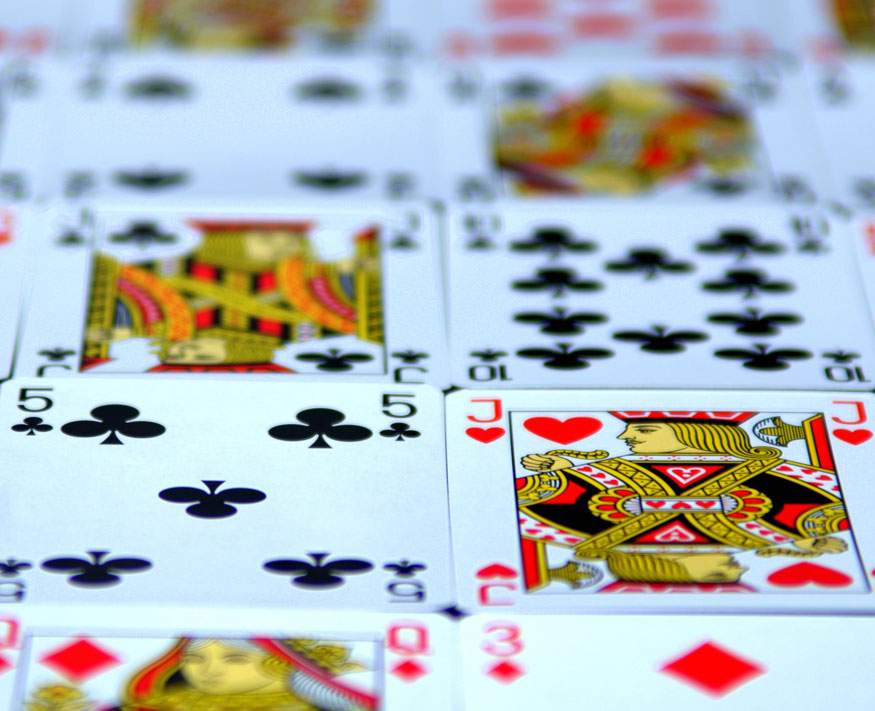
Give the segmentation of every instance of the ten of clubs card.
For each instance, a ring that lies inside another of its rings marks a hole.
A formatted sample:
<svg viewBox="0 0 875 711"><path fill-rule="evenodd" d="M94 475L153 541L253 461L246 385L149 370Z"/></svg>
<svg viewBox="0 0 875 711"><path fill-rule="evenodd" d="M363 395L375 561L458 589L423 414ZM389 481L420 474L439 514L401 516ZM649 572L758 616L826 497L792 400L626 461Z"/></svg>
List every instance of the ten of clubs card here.
<svg viewBox="0 0 875 711"><path fill-rule="evenodd" d="M875 405L870 395L850 395L722 392L552 391L462 391L451 394L447 401L448 455L454 551L460 602L482 610L495 607L543 612L605 610L819 610L874 609L869 575L875 531L868 508L874 490L869 475Z"/></svg>
<svg viewBox="0 0 875 711"><path fill-rule="evenodd" d="M780 206L756 206L743 211L724 205L693 210L671 206L645 207L621 211L596 207L563 210L559 216L548 206L457 207L449 212L448 287L452 383L468 387L658 387L870 389L875 366L875 340L846 224L819 211L790 210Z"/></svg>

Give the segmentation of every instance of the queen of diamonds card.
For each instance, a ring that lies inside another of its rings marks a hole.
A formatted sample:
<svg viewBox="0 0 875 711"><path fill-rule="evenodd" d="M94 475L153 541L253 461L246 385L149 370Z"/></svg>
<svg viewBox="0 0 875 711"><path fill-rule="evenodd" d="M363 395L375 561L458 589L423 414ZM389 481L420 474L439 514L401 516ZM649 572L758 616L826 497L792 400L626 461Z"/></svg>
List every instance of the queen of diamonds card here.
<svg viewBox="0 0 875 711"><path fill-rule="evenodd" d="M32 639L24 669L27 674L24 705L25 711L175 711L186 709L209 711L280 709L303 711L334 709L349 711L374 711L382 707L374 643L316 639L179 637L174 639L144 638L78 638L68 640L42 636Z"/></svg>

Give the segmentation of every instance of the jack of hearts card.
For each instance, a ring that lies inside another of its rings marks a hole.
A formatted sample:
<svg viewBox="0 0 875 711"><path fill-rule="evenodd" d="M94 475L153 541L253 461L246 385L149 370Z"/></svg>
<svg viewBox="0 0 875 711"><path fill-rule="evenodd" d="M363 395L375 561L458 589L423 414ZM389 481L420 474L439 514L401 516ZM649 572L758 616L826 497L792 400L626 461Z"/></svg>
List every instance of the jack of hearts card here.
<svg viewBox="0 0 875 711"><path fill-rule="evenodd" d="M238 212L201 210L132 210L104 208L78 215L55 215L47 226L21 346L18 375L49 376L144 374L181 375L296 375L311 379L338 378L371 381L444 383L445 358L434 220L429 210L330 210L272 209Z"/></svg>
<svg viewBox="0 0 875 711"><path fill-rule="evenodd" d="M460 392L449 395L447 411L451 509L458 584L461 603L477 608L508 607L539 612L617 609L740 610L873 609L866 559L875 540L875 529L866 513L872 486L868 478L868 451L873 447L873 400L867 395L712 392L556 391Z"/></svg>

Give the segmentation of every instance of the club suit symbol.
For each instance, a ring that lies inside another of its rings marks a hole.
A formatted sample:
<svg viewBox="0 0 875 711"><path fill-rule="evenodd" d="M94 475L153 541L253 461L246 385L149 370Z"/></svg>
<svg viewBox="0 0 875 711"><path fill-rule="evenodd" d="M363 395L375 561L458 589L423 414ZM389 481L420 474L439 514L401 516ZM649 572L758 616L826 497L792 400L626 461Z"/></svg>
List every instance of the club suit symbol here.
<svg viewBox="0 0 875 711"><path fill-rule="evenodd" d="M693 264L680 260L676 260L663 250L657 249L642 248L630 250L625 259L607 263L606 268L610 271L621 273L638 273L648 280L653 279L661 275L678 274L685 274L694 271Z"/></svg>
<svg viewBox="0 0 875 711"><path fill-rule="evenodd" d="M765 313L758 309L748 308L741 312L722 312L709 315L706 319L712 323L735 326L735 333L747 335L775 335L780 332L780 326L796 325L803 321L802 317L794 314L781 312Z"/></svg>
<svg viewBox="0 0 875 711"><path fill-rule="evenodd" d="M325 353L306 353L296 356L296 359L305 362L319 363L315 366L319 370L333 372L345 372L353 369L354 364L368 362L373 360L373 356L365 353L342 353L340 349L331 348Z"/></svg>
<svg viewBox="0 0 875 711"><path fill-rule="evenodd" d="M343 442L360 442L372 436L372 431L364 426L345 424L339 424L345 419L345 415L340 411L328 408L309 408L298 413L297 418L302 424L285 424L275 426L269 429L268 434L273 438L285 441L301 441L316 437L309 448L332 448L327 439Z"/></svg>
<svg viewBox="0 0 875 711"><path fill-rule="evenodd" d="M21 433L26 433L27 436L34 436L38 433L50 432L53 428L52 425L44 424L43 418L32 416L24 418L23 423L11 426L11 430Z"/></svg>
<svg viewBox="0 0 875 711"><path fill-rule="evenodd" d="M87 551L88 559L84 558L62 557L50 559L43 562L40 567L49 572L70 575L68 582L73 585L88 587L103 587L115 585L121 582L121 575L128 573L144 572L152 568L152 564L147 560L139 558L118 558L106 559L109 551Z"/></svg>
<svg viewBox="0 0 875 711"><path fill-rule="evenodd" d="M641 343L641 350L656 353L678 353L686 350L686 343L695 343L704 341L708 339L707 334L697 331L670 331L667 326L655 325L648 331L624 331L615 333L613 337L617 340Z"/></svg>
<svg viewBox="0 0 875 711"><path fill-rule="evenodd" d="M227 518L237 513L237 508L231 504L251 504L263 501L267 498L265 494L259 490L247 488L233 488L217 491L225 481L213 480L202 480L207 490L191 487L173 487L162 490L158 495L162 500L174 503L185 503L192 504L184 510L190 515L199 518Z"/></svg>
<svg viewBox="0 0 875 711"><path fill-rule="evenodd" d="M126 90L129 97L137 99L154 100L180 100L189 98L192 92L189 84L170 76L156 75L137 80L128 84Z"/></svg>
<svg viewBox="0 0 875 711"><path fill-rule="evenodd" d="M364 172L356 171L343 171L332 169L327 169L320 171L314 171L300 170L293 173L293 181L299 185L317 189L334 191L360 187L367 183L367 176Z"/></svg>
<svg viewBox="0 0 875 711"><path fill-rule="evenodd" d="M390 425L388 429L380 431L381 436L389 438L394 438L395 441L404 441L408 438L417 438L421 436L420 432L411 428L409 424L401 422L395 422Z"/></svg>
<svg viewBox="0 0 875 711"><path fill-rule="evenodd" d="M114 180L119 184L124 186L142 190L154 191L181 186L188 182L189 176L185 170L163 170L151 168L139 170L121 170L114 173Z"/></svg>
<svg viewBox="0 0 875 711"><path fill-rule="evenodd" d="M76 352L72 350L67 350L60 347L54 347L56 348L41 350L37 354L46 357L51 362L63 362L69 355L75 355Z"/></svg>
<svg viewBox="0 0 875 711"><path fill-rule="evenodd" d="M132 244L141 247L145 247L153 245L174 243L178 239L175 234L168 232L162 232L158 225L153 222L143 221L139 221L131 224L127 230L111 234L108 241L118 244Z"/></svg>
<svg viewBox="0 0 875 711"><path fill-rule="evenodd" d="M336 77L325 77L302 83L295 88L296 95L303 100L331 103L339 103L358 100L361 96L361 91L355 84Z"/></svg>
<svg viewBox="0 0 875 711"><path fill-rule="evenodd" d="M345 583L344 576L351 574L359 574L371 571L374 566L370 562L360 559L336 559L326 560L330 553L307 553L312 562L295 559L279 559L266 562L263 566L268 572L283 575L292 575L291 585L307 588L335 588Z"/></svg>
<svg viewBox="0 0 875 711"><path fill-rule="evenodd" d="M95 420L82 420L70 422L60 427L63 433L70 436L82 438L98 437L104 435L109 435L99 444L106 445L124 445L118 435L136 438L153 438L164 434L166 429L163 425L149 421L135 421L140 414L139 410L130 406L118 404L110 404L94 408L90 413Z"/></svg>
<svg viewBox="0 0 875 711"><path fill-rule="evenodd" d="M752 349L724 349L715 351L714 355L720 358L741 360L743 367L756 370L784 370L790 367L789 361L810 359L813 355L811 352L800 349L778 349L770 350L769 344L754 344Z"/></svg>
<svg viewBox="0 0 875 711"><path fill-rule="evenodd" d="M603 284L598 281L579 278L575 270L565 269L538 269L534 277L527 279L522 279L512 282L512 287L517 290L526 291L541 291L550 293L554 297L561 297L566 295L568 291L581 292L597 291L603 288Z"/></svg>
<svg viewBox="0 0 875 711"><path fill-rule="evenodd" d="M771 256L780 254L785 251L785 247L779 242L765 240L753 231L745 229L729 229L719 231L718 235L712 240L699 242L696 246L697 251L711 255L732 255L739 261L747 257L756 255L763 256Z"/></svg>
<svg viewBox="0 0 875 711"><path fill-rule="evenodd" d="M513 251L528 253L533 252L545 253L552 259L559 257L561 253L576 254L583 254L595 252L598 248L595 242L575 238L568 230L558 227L543 227L535 230L531 237L524 240L517 240L511 243L510 248Z"/></svg>
<svg viewBox="0 0 875 711"><path fill-rule="evenodd" d="M608 358L614 355L613 351L600 348L586 348L572 349L572 343L557 343L555 349L543 348L530 348L519 350L516 354L523 358L542 360L545 367L564 370L571 369L581 369L589 367L590 360Z"/></svg>
<svg viewBox="0 0 875 711"><path fill-rule="evenodd" d="M589 312L569 312L560 306L549 312L525 312L514 315L513 320L521 323L539 325L541 333L552 334L580 334L585 332L585 325L601 324L608 320L604 314Z"/></svg>
<svg viewBox="0 0 875 711"><path fill-rule="evenodd" d="M790 282L770 278L766 273L758 270L727 270L721 280L716 280L703 283L703 288L707 291L722 293L740 293L742 298L746 299L765 294L783 294L794 290L794 285Z"/></svg>

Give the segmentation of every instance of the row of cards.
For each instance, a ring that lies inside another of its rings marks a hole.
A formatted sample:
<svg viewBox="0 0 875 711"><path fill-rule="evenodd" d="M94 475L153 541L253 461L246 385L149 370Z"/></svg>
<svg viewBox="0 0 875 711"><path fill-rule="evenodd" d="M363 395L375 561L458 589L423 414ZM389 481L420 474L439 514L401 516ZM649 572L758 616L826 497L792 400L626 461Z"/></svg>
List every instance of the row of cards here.
<svg viewBox="0 0 875 711"><path fill-rule="evenodd" d="M211 383L180 380L167 390L141 380L17 379L5 383L0 394L0 459L10 476L4 499L0 600L10 604L164 604L389 611L654 612L871 612L875 522L870 515L874 402L871 395L721 391L542 390L458 391L446 398L428 386L387 387L376 384Z"/></svg>
<svg viewBox="0 0 875 711"><path fill-rule="evenodd" d="M259 378L473 387L636 387L870 390L875 372L875 338L870 305L875 303L875 222L864 219L851 222L822 212L752 205L741 214L730 206L639 208L621 212L603 207L565 209L558 218L547 205L459 206L447 210L442 223L425 207L285 209L270 206L244 212L222 209L118 207L70 211L29 208L3 210L0 237L2 312L2 372L19 376L53 377Z"/></svg>
<svg viewBox="0 0 875 711"><path fill-rule="evenodd" d="M862 60L805 64L803 72L773 59L728 60L624 59L613 62L608 72L598 62L506 61L427 72L428 66L345 59L306 60L292 64L277 59L158 58L65 64L34 62L11 68L6 75L0 194L6 201L65 200L80 202L120 199L162 204L184 200L268 199L305 201L390 201L440 198L444 202L625 200L636 198L686 204L746 204L780 200L800 205L836 202L853 207L875 206L875 160L867 120L875 104L875 64Z"/></svg>
<svg viewBox="0 0 875 711"><path fill-rule="evenodd" d="M869 692L867 657L872 618L698 617L693 621L675 616L473 616L456 624L438 616L307 612L168 608L44 608L0 615L0 697L12 708L39 711L284 709L306 711L401 711L414 707L429 711L497 708L520 711L548 703L555 711L574 711L583 703L625 708L708 710L731 693L731 702L745 708L767 708L778 698L794 709L810 711L834 704L857 709ZM829 654L823 654L823 639L835 640Z"/></svg>
<svg viewBox="0 0 875 711"><path fill-rule="evenodd" d="M875 34L875 22L871 0L645 0L450 0L434 5L393 0L301 0L279 3L269 0L43 0L3 8L1 52L30 55L47 52L81 53L127 50L171 52L204 51L267 51L300 54L391 52L438 54L455 57L525 55L551 56L574 53L694 54L792 52L813 54L841 50L854 52L872 50Z"/></svg>

